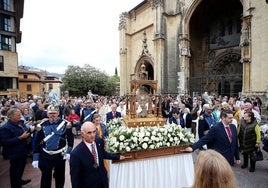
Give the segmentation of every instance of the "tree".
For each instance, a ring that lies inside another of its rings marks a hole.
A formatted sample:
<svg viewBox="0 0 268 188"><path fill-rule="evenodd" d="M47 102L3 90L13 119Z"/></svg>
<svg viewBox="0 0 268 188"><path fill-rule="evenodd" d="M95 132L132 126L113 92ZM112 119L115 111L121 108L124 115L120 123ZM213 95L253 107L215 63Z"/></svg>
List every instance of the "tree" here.
<svg viewBox="0 0 268 188"><path fill-rule="evenodd" d="M117 66L115 69L115 75L118 76Z"/></svg>
<svg viewBox="0 0 268 188"><path fill-rule="evenodd" d="M62 91L66 91L67 90L71 96L82 96L87 95L88 90L91 90L93 94L105 95L109 95L114 94L115 88L116 90L116 85L118 82L115 78L111 79L105 72L99 70L94 67L87 64L82 67L82 68L78 66L68 66L68 67L62 80L63 81L63 85L61 89Z"/></svg>

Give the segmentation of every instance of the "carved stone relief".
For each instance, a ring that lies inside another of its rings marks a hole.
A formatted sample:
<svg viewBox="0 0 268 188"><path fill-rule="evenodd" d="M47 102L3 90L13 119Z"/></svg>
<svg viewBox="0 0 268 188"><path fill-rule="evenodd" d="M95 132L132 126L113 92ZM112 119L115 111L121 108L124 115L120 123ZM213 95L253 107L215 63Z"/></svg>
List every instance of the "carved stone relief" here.
<svg viewBox="0 0 268 188"><path fill-rule="evenodd" d="M121 13L119 19L119 27L118 28L119 30L127 28L126 27L126 15L129 13L125 12L123 13Z"/></svg>
<svg viewBox="0 0 268 188"><path fill-rule="evenodd" d="M151 7L153 8L157 8L159 6L164 7L164 0L151 0Z"/></svg>
<svg viewBox="0 0 268 188"><path fill-rule="evenodd" d="M147 39L146 32L144 29L143 35L142 46L142 51L140 55L141 58L142 55L146 55L152 59L153 59L150 53L149 52L148 48L146 47L148 47L147 43Z"/></svg>

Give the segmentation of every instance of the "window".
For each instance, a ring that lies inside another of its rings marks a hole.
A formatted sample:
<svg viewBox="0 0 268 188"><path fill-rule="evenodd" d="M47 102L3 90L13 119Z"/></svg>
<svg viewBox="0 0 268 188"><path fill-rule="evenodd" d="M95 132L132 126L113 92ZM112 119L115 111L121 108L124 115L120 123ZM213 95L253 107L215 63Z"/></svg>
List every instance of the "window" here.
<svg viewBox="0 0 268 188"><path fill-rule="evenodd" d="M10 0L3 0L3 4L4 10L6 10L10 11L11 9L10 4Z"/></svg>
<svg viewBox="0 0 268 188"><path fill-rule="evenodd" d="M0 82L0 90L5 91L8 89L12 89L17 88L16 86L16 82L17 80L14 81L14 78L10 77L1 77Z"/></svg>
<svg viewBox="0 0 268 188"><path fill-rule="evenodd" d="M2 56L0 56L0 71L4 71L4 57Z"/></svg>
<svg viewBox="0 0 268 188"><path fill-rule="evenodd" d="M53 84L49 84L49 90L53 89Z"/></svg>
<svg viewBox="0 0 268 188"><path fill-rule="evenodd" d="M23 75L23 78L26 79L28 78L28 75Z"/></svg>
<svg viewBox="0 0 268 188"><path fill-rule="evenodd" d="M10 18L5 17L4 20L4 30L7 31L11 31L11 23Z"/></svg>
<svg viewBox="0 0 268 188"><path fill-rule="evenodd" d="M11 51L11 38L4 35L0 35L0 50L7 50Z"/></svg>
<svg viewBox="0 0 268 188"><path fill-rule="evenodd" d="M29 84L27 84L27 91L32 91L32 86Z"/></svg>

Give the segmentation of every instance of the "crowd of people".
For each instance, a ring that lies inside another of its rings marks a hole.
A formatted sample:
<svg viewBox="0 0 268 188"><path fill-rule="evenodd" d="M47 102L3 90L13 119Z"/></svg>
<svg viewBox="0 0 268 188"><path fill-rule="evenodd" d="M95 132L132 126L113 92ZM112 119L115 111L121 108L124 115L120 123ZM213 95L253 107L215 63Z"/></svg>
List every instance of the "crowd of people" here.
<svg viewBox="0 0 268 188"><path fill-rule="evenodd" d="M108 187L108 183L105 161L104 159L112 159L123 160L124 156L110 154L105 151L104 146L104 138L109 135L106 125L111 119L123 117L127 114L126 103L126 96L112 96L74 97L64 96L59 101L59 105L54 105L50 103L49 99L43 98L26 99L22 100L10 99L2 99L1 107L0 142L4 158L10 160L10 179L11 187L19 187L30 182L30 180L21 180L26 162L27 156L33 156L32 167L41 169L41 187L51 187L52 174L54 176L56 187L63 187L65 179L65 161L70 159L70 174L73 187L81 187L81 183L86 181L89 178L98 179L95 185L88 185L88 187ZM249 159L250 163L249 171L254 173L256 161L251 160L250 153L259 148L261 143L261 133L260 128L262 108L262 100L258 97L242 97L238 98L223 96L209 96L206 94L198 96L192 97L188 95L173 95L162 96L161 104L157 101L151 101L154 107L161 105L162 115L166 119L167 125L172 123L187 129L188 132L194 134L197 142L184 150L188 152L191 152L197 149L206 150L216 159L224 157L229 165L240 164L240 153L243 157L243 164L240 168L247 168ZM74 138L82 136L82 141L74 150ZM141 111L141 107L136 102L136 110L137 114ZM200 152L199 158L204 158L207 154ZM193 187L202 187L195 184L201 181L196 179ZM211 149L217 151L220 155L212 153ZM205 169L196 169L200 173ZM86 176L80 172L88 172ZM86 159L90 156L91 160ZM196 171L195 176L199 175Z"/></svg>

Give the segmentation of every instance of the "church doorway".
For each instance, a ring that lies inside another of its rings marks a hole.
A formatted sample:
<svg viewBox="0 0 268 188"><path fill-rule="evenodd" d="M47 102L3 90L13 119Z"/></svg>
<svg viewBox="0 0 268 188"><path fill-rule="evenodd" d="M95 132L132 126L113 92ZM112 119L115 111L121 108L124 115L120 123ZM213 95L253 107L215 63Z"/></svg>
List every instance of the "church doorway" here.
<svg viewBox="0 0 268 188"><path fill-rule="evenodd" d="M201 2L195 9L191 17L189 24L189 32L191 55L189 62L189 77L188 81L190 94L200 94L207 92L213 95L217 95L238 96L242 90L243 66L240 62L241 55L241 51L239 46L241 33L241 17L243 10L240 0L207 0Z"/></svg>

